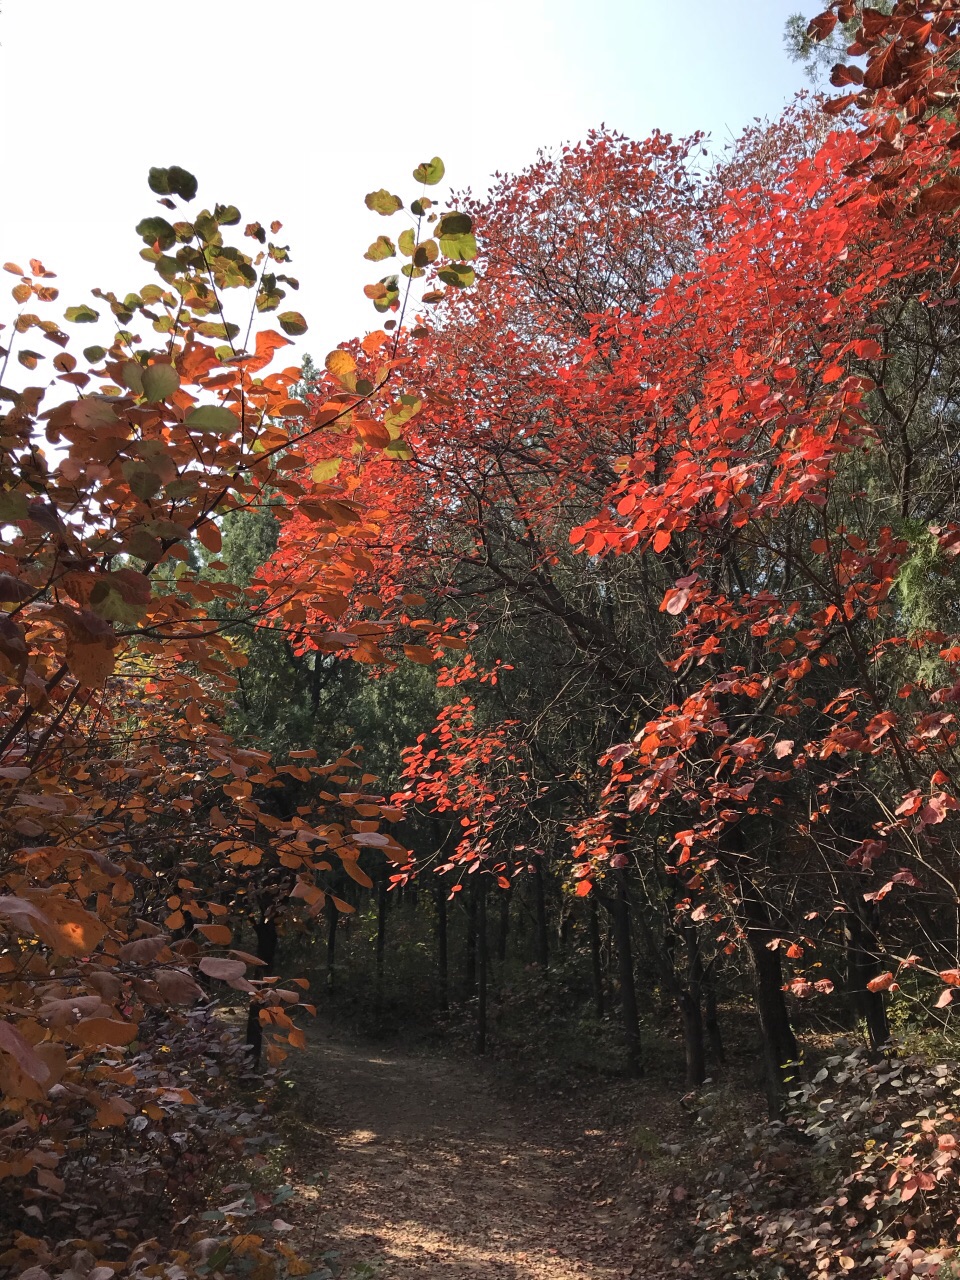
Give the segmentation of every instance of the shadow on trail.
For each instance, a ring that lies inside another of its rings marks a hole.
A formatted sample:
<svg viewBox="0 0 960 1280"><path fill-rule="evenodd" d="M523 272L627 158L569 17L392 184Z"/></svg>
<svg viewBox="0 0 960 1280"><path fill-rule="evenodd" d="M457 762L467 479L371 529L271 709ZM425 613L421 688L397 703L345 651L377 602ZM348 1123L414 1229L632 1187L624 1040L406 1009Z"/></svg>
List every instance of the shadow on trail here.
<svg viewBox="0 0 960 1280"><path fill-rule="evenodd" d="M442 1060L351 1043L320 1031L292 1070L298 1086L291 1109L320 1133L323 1150L314 1175L308 1159L298 1162L298 1192L309 1209L315 1204L318 1248L335 1248L346 1263L380 1263L376 1274L386 1280L432 1277L447 1280L484 1276L502 1280L615 1280L633 1273L617 1256L620 1248L605 1236L602 1228L564 1188L574 1153L564 1145L563 1135L539 1130L536 1114L523 1113L467 1062Z"/></svg>

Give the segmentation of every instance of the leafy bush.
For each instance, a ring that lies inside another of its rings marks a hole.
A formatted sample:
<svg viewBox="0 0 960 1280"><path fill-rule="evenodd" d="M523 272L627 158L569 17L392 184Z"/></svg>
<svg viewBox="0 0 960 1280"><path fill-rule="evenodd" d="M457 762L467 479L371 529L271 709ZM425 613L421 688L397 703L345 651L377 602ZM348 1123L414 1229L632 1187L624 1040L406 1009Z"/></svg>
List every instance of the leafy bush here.
<svg viewBox="0 0 960 1280"><path fill-rule="evenodd" d="M122 1082L97 1112L93 1105L82 1137L67 1141L65 1153L58 1158L53 1141L64 1122L73 1125L76 1102L68 1086L53 1087L40 1133L24 1122L5 1129L11 1156L0 1169L0 1217L6 1232L0 1239L0 1269L28 1280L109 1280L113 1275L158 1275L178 1280L209 1275L245 1275L255 1270L263 1278L303 1275L311 1270L281 1239L287 1227L274 1211L292 1192L292 1188L263 1189L241 1181L221 1187L222 1208L204 1209L228 1171L255 1174L267 1161L262 1152L277 1140L266 1125L271 1076L250 1076L247 1051L238 1035L204 1007L172 1018L156 1016L143 1031L147 1047L92 1065L90 1073L122 1071Z"/></svg>
<svg viewBox="0 0 960 1280"><path fill-rule="evenodd" d="M929 1065L916 1056L874 1059L860 1048L847 1055L830 1057L814 1077L792 1093L787 1119L755 1126L736 1155L713 1169L697 1215L700 1231L699 1256L722 1256L727 1275L760 1280L851 1277L855 1280L941 1275L956 1245L960 1195L957 1180L958 1133L957 1064Z"/></svg>

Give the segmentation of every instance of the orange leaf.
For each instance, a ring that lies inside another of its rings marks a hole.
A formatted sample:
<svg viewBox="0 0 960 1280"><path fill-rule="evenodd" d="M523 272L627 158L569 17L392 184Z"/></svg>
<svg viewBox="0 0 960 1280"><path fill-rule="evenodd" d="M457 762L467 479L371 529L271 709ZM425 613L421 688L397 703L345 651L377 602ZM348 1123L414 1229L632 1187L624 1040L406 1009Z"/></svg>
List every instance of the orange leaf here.
<svg viewBox="0 0 960 1280"><path fill-rule="evenodd" d="M355 860L344 856L341 861L344 869L353 880L365 888L373 888L373 880L359 866Z"/></svg>
<svg viewBox="0 0 960 1280"><path fill-rule="evenodd" d="M193 931L201 933L211 942L215 944L229 945L233 939L232 930L223 924L198 924Z"/></svg>
<svg viewBox="0 0 960 1280"><path fill-rule="evenodd" d="M196 532L198 540L207 550L214 554L220 553L222 546L222 537L221 532L214 520L208 520L197 528Z"/></svg>
<svg viewBox="0 0 960 1280"><path fill-rule="evenodd" d="M405 644L403 647L405 656L412 661L424 665L430 665L434 660L434 656L432 652L428 647L420 645Z"/></svg>
<svg viewBox="0 0 960 1280"><path fill-rule="evenodd" d="M99 1046L103 1045L118 1046L127 1045L137 1038L138 1030L137 1023L117 1020L104 1017L93 1017L82 1020L70 1029L69 1038L87 1046Z"/></svg>

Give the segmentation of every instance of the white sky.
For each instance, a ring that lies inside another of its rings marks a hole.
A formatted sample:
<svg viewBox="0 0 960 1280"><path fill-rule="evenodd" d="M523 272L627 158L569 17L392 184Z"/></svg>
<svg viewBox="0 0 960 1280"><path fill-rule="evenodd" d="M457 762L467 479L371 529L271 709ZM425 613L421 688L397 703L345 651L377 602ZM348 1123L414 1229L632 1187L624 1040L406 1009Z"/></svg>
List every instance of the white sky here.
<svg viewBox="0 0 960 1280"><path fill-rule="evenodd" d="M447 187L485 189L493 171L516 171L534 158L537 148L579 139L601 122L637 138L657 127L680 134L702 128L722 141L757 116L775 115L805 80L782 50L786 16L809 0L527 0L435 1L422 8L379 0L227 0L158 5L130 0L4 0L0 9L0 110L4 195L0 207L0 261L39 257L60 276L61 297L39 314L60 320L64 306L89 300L88 288L99 285L123 294L153 279L133 229L141 217L160 210L145 183L150 165L180 164L200 179L199 204L235 203L246 221L281 219L302 288L282 304L304 312L312 329L300 345L320 359L337 342L379 323L360 289L386 269L362 260L368 242L401 223L369 213L362 204L365 193L384 185L408 200L417 193L409 171L436 153L447 163ZM16 311L0 275L0 320ZM83 346L95 339L91 327L71 327Z"/></svg>

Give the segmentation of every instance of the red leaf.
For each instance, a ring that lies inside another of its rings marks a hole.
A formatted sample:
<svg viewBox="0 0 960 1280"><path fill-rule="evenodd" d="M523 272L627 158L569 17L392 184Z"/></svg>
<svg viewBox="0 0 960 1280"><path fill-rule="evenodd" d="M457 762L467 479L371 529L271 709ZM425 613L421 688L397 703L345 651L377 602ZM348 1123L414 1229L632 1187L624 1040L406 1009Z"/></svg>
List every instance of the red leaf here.
<svg viewBox="0 0 960 1280"><path fill-rule="evenodd" d="M960 207L960 176L950 175L922 191L918 201L919 208L926 212L952 212Z"/></svg>
<svg viewBox="0 0 960 1280"><path fill-rule="evenodd" d="M869 980L866 985L869 991L875 993L887 990L893 986L894 982L894 976L891 972L887 971Z"/></svg>
<svg viewBox="0 0 960 1280"><path fill-rule="evenodd" d="M837 14L827 11L819 14L810 21L806 33L810 39L820 42L828 38L836 26L837 22Z"/></svg>

